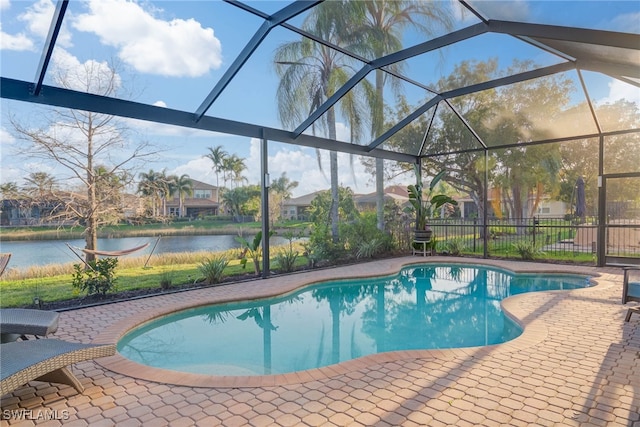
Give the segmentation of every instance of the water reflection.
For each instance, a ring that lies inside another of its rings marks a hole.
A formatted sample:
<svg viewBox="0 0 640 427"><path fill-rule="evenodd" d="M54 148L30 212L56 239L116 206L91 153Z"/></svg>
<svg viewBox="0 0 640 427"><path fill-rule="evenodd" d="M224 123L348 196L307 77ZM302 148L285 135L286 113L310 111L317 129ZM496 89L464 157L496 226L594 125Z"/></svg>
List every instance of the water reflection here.
<svg viewBox="0 0 640 427"><path fill-rule="evenodd" d="M522 331L501 311L500 300L518 293L552 289L572 289L588 286L586 278L575 276L514 276L501 271L475 267L449 266L418 266L404 269L392 277L326 283L286 297L257 301L210 306L177 313L147 325L126 336L119 345L119 350L124 356L143 363L162 368L219 375L254 375L290 372L324 366L374 353L398 350L452 348L495 344L515 338Z"/></svg>
<svg viewBox="0 0 640 427"><path fill-rule="evenodd" d="M130 257L149 256L153 254L206 251L217 252L240 247L239 243L235 240L236 235L208 235L204 236L165 236L159 239L155 237L135 237L98 239L98 246L101 250L110 251L118 251L132 248L145 243L151 243L145 249L126 256ZM31 266L52 264L77 263L78 259L67 247L65 243L69 243L72 247L85 247L84 239L63 241L53 240L31 241L1 241L2 252L12 252L11 268L23 269ZM281 245L288 242L284 237L274 236L270 238L270 245Z"/></svg>

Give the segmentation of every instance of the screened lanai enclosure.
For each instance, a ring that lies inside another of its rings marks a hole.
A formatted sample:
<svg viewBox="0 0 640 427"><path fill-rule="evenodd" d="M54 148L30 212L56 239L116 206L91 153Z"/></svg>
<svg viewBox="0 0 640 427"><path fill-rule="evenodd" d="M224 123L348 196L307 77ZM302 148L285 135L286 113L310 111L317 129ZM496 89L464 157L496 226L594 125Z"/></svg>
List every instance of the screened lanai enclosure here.
<svg viewBox="0 0 640 427"><path fill-rule="evenodd" d="M365 255L362 229L344 229L365 217L394 245L410 254L412 216L406 188L419 177L427 194L434 176L442 176L432 190L457 200L431 213L429 222L437 238L438 252L474 253L479 256L515 256L525 243L533 251L591 260L599 265L638 263L640 256L640 4L636 2L562 1L145 1L105 0L8 2L2 15L2 183L19 182L35 170L51 173L67 188L91 187L98 182L88 177L98 165L112 172L126 164L133 180L153 167L214 185L220 210L244 214L240 189L250 187L261 195L256 213L266 237L278 220L311 219L317 233L328 237L326 246L311 248L320 257L337 246ZM215 148L243 165L235 170L216 161ZM269 239L263 239L264 273L269 271Z"/></svg>

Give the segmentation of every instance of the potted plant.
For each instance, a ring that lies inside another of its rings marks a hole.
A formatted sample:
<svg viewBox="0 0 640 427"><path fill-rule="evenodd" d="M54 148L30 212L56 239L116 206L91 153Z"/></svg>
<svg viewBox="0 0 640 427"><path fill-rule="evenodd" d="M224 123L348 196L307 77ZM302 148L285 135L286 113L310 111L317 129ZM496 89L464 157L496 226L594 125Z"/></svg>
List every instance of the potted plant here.
<svg viewBox="0 0 640 427"><path fill-rule="evenodd" d="M442 178L446 171L442 171L436 175L430 183L426 197L424 193L420 168L415 167L417 182L415 185L411 185L407 186L409 199L412 209L416 216L416 226L414 232L414 240L419 241L430 241L432 237L432 231L429 226L428 221L433 215L435 211L447 203L457 206L457 202L449 196L444 194L434 194L435 187Z"/></svg>

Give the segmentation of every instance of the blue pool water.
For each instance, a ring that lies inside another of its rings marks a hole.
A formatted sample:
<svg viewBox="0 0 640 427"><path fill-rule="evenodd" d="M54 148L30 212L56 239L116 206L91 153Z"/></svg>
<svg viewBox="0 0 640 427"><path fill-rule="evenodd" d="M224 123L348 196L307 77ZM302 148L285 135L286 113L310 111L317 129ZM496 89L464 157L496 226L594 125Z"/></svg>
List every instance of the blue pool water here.
<svg viewBox="0 0 640 427"><path fill-rule="evenodd" d="M514 275L503 271L477 266L430 265L405 267L397 275L379 278L337 281L309 287L283 297L255 301L207 306L175 313L144 325L128 333L118 344L118 350L124 357L149 366L179 371L215 375L259 375L292 372L324 366L370 354L397 350L454 348L497 344L513 339L521 333L521 328L501 311L500 301L509 296L526 292L581 288L591 286L586 276L562 275Z"/></svg>

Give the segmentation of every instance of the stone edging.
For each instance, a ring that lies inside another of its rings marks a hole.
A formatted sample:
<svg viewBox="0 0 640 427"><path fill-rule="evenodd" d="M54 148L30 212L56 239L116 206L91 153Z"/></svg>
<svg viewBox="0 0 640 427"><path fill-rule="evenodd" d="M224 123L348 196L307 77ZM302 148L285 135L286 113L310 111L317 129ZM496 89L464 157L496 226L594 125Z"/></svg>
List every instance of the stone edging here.
<svg viewBox="0 0 640 427"><path fill-rule="evenodd" d="M448 257L432 257L424 258L404 257L359 265L363 268L343 267L317 272L313 271L290 276L266 279L246 284L242 288L232 285L189 291L180 294L182 301L176 303L175 298L153 297L158 303L158 307L151 311L144 311L115 323L98 334L92 342L98 344L115 344L130 330L155 319L174 312L199 306L232 301L263 298L286 294L307 286L327 281L355 278L385 276L396 273L404 266L426 263L432 264L455 263L493 267L516 273L578 274L592 276L596 286L588 288L568 291L546 291L551 292L588 292L611 283L600 275L594 267L574 266ZM141 365L118 354L95 361L105 368L126 376L160 383L184 386L225 388L270 386L294 384L333 377L384 363L409 359L427 359L450 360L457 357L481 357L489 354L519 351L542 342L548 336L548 329L544 323L535 319L525 323L522 319L524 315L519 308L519 303L532 294L519 294L502 301L504 312L523 327L523 332L519 337L505 343L487 346L440 350L410 350L374 354L324 367L284 374L257 376L214 376L173 371ZM368 273L358 274L358 269Z"/></svg>

